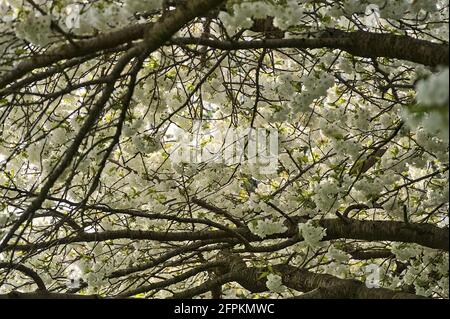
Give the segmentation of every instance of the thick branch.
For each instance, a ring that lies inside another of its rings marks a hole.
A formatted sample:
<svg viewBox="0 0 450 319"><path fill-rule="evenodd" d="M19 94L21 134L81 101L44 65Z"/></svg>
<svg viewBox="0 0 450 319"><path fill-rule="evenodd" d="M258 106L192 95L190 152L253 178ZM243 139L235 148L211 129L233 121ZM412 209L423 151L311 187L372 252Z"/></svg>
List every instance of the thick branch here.
<svg viewBox="0 0 450 319"><path fill-rule="evenodd" d="M169 279L158 282L152 283L147 285L143 285L133 290L128 291L118 296L120 298L132 296L139 294L148 292L152 290L158 289L172 285L183 281L196 275L200 273L208 270L214 267L221 266L224 262L212 262L197 267L189 270L181 275L175 276Z"/></svg>
<svg viewBox="0 0 450 319"><path fill-rule="evenodd" d="M196 0L181 4L174 10L155 23L138 24L129 26L119 30L99 35L93 38L76 42L75 45L68 43L46 51L45 53L31 57L17 64L13 70L3 75L0 79L0 89L1 89L35 69L49 66L59 61L70 59L117 47L123 44L145 38L150 50L154 50L159 47L188 22L196 17L204 14L224 2L224 0Z"/></svg>
<svg viewBox="0 0 450 319"><path fill-rule="evenodd" d="M0 79L0 89L13 82L14 81L19 79L33 70L39 68L49 66L57 62L87 55L100 51L110 49L135 40L142 39L144 34L144 29L151 27L151 24L143 24L139 25L134 25L112 32L101 34L94 38L76 42L76 46L68 43L46 51L45 53L31 57L17 64L13 70L3 75Z"/></svg>
<svg viewBox="0 0 450 319"><path fill-rule="evenodd" d="M314 292L303 296L306 298L324 298L328 299L332 298L359 299L408 299L423 298L423 297L408 293L382 288L369 288L361 281L350 279L341 279L331 275L325 274L318 274L289 265L282 264L272 266L270 271L274 271L282 276L283 284L302 293ZM268 291L266 284L266 277L262 275L270 270L265 267L257 268L249 268L234 270L211 280L209 280L200 285L175 294L171 297L174 299L182 299L191 298L207 292L217 286L232 282L236 282L246 289L254 293ZM40 299L94 299L102 297L95 295L88 296L71 294L45 293L40 292L34 293L25 293L13 292L6 295L0 295L0 299L25 299L29 298ZM121 296L122 297L133 295L140 292L144 292L184 280L194 275L200 271L204 271L207 266L194 269L184 274L162 282L149 285Z"/></svg>
<svg viewBox="0 0 450 319"><path fill-rule="evenodd" d="M327 48L344 50L356 56L367 57L384 57L410 61L430 66L449 65L449 45L416 39L408 36L387 34L381 34L361 31L353 32L344 32L338 31L329 36L315 39L269 39L261 41L239 41L235 42L212 40L204 38L180 38L173 40L170 44L183 45L203 45L219 49L226 50L258 49L263 48L273 49L288 48L310 49ZM19 63L14 70L3 75L0 79L0 89L17 80L33 70L51 65L59 61L70 59L117 47L124 44L144 38L145 30L152 28L152 24L137 24L115 31L103 34L91 39L78 41L75 46L69 43L53 48L42 54L34 56ZM203 12L197 9L197 16L224 2L219 0L209 1L197 1ZM161 30L168 30L166 25L157 22L156 27Z"/></svg>
<svg viewBox="0 0 450 319"><path fill-rule="evenodd" d="M46 285L45 284L39 275L33 270L32 269L20 264L12 263L6 263L2 262L4 263L0 263L0 269L16 270L24 274L29 277L34 281L38 288L41 292L47 291Z"/></svg>
<svg viewBox="0 0 450 319"><path fill-rule="evenodd" d="M326 229L327 234L323 240L347 239L355 239L369 241L392 241L410 243L414 243L431 248L439 249L449 251L449 229L436 227L430 224L407 224L402 222L390 221L361 221L348 219L344 220L338 219L324 219L319 222L320 226ZM55 246L73 243L96 242L118 239L143 240L152 240L162 242L179 242L199 240L211 240L218 239L228 242L232 242L239 243L239 239L228 232L224 231L162 232L131 230L117 230L97 233L84 233L71 237L67 237L51 241L25 245L7 246L6 250L15 249L25 251L32 249L44 249ZM243 236L250 242L260 242L264 240L251 233L248 228L236 228L235 232ZM266 239L274 239L291 238L298 235L297 227L290 227L292 228L284 233L271 236ZM304 222L305 220L298 218L297 222Z"/></svg>
<svg viewBox="0 0 450 319"><path fill-rule="evenodd" d="M349 279L341 279L331 275L325 274L316 274L312 272L289 265L285 265L281 264L272 266L272 270L281 275L283 284L300 292L305 292L320 291L320 298L333 299L416 299L423 297L408 293L382 288L369 288L361 281ZM223 284L231 282L236 282L246 289L254 293L268 291L266 284L266 277L261 274L266 273L270 270L263 268L249 268L234 272L228 273L195 287L173 295L172 299L189 298L208 292L214 286L218 284ZM317 293L309 295L309 298L317 297Z"/></svg>
<svg viewBox="0 0 450 319"><path fill-rule="evenodd" d="M431 248L440 249L447 251L449 250L449 228L440 228L430 224L408 224L403 222L389 221L364 221L356 220L346 221L340 219L336 220L332 219L324 219L319 223L322 227L327 229L327 235L324 239L350 238L355 239L359 239L367 241L390 241L414 243Z"/></svg>
<svg viewBox="0 0 450 319"><path fill-rule="evenodd" d="M293 289L304 292L314 291L316 289L321 289L322 296L328 299L332 298L347 299L407 299L420 298L422 297L412 294L391 290L384 288L368 288L364 283L357 280L347 279L341 279L331 275L325 274L316 274L306 270L297 268L289 265L277 265L273 267L275 271L281 272L283 283L287 286Z"/></svg>
<svg viewBox="0 0 450 319"><path fill-rule="evenodd" d="M416 39L408 36L376 33L360 31L354 32L339 32L329 36L310 39L270 39L254 41L235 41L237 42L215 40L204 38L177 38L172 41L173 44L182 45L202 45L223 50L267 49L295 48L300 49L316 49L323 48L343 50L355 56L371 58L381 57L405 60L429 66L445 65L449 65L449 46L445 44L440 44L428 41Z"/></svg>

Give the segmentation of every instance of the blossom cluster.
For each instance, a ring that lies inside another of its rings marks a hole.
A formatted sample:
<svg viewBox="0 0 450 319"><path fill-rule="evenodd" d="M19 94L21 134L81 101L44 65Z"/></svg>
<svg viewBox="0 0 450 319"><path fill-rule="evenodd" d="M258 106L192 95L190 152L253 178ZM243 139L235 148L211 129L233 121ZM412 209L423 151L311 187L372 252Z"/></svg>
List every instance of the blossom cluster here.
<svg viewBox="0 0 450 319"><path fill-rule="evenodd" d="M267 277L266 285L269 290L273 292L280 293L284 292L286 289L287 288L283 285L281 276L274 274L268 274Z"/></svg>
<svg viewBox="0 0 450 319"><path fill-rule="evenodd" d="M265 1L245 2L238 4L234 4L232 8L232 14L224 11L220 12L219 17L221 21L225 24L230 35L234 35L239 29L247 29L253 26L253 19L263 19L269 16L273 17L274 26L280 29L284 30L294 25L298 24L303 16L303 9L296 0L289 0L285 6L280 7L279 5L275 5Z"/></svg>
<svg viewBox="0 0 450 319"><path fill-rule="evenodd" d="M446 68L441 71L431 75L425 79L419 80L416 86L416 97L417 103L403 112L403 116L406 121L413 129L422 127L426 133L440 137L447 141L449 140L448 131L449 127L448 123L449 119L449 68Z"/></svg>
<svg viewBox="0 0 450 319"><path fill-rule="evenodd" d="M449 100L449 68L446 68L440 72L433 74L426 79L423 79L418 82L416 86L416 94L417 102L422 105L434 107L439 106L448 108Z"/></svg>
<svg viewBox="0 0 450 319"><path fill-rule="evenodd" d="M326 235L326 230L320 226L316 226L314 225L312 220L307 221L309 222L304 223L300 223L298 227L299 231L299 233L302 237L307 245L311 247L315 247L320 246L320 243L322 240Z"/></svg>
<svg viewBox="0 0 450 319"><path fill-rule="evenodd" d="M256 222L251 222L247 225L252 233L262 238L265 238L274 234L278 234L283 233L288 230L287 229L287 228L283 223L279 222L275 222L270 220L259 220L255 223Z"/></svg>

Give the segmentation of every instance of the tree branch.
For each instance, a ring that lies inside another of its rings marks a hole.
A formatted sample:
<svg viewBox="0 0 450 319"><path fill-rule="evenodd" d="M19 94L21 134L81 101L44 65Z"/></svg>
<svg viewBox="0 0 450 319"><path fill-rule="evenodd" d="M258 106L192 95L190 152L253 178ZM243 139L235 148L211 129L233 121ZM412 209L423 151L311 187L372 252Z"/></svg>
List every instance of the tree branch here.
<svg viewBox="0 0 450 319"><path fill-rule="evenodd" d="M449 228L442 228L429 224L406 224L402 222L392 221L362 221L350 219L343 221L340 219L324 219L318 222L320 226L326 229L327 234L322 240L349 239L356 239L368 241L393 241L410 243L414 243L431 248L449 251ZM5 250L13 250L27 251L33 249L45 249L60 245L76 243L98 242L119 239L142 240L152 240L162 242L179 242L199 240L219 240L240 243L239 239L228 232L220 230L216 231L162 232L134 230L118 230L114 231L107 231L96 233L83 233L72 236L45 242L39 242L34 244L16 245L5 246ZM248 228L236 228L234 231L244 237L250 242L262 242L263 239L251 233ZM297 227L292 227L284 233L268 236L267 239L275 239L290 238L298 235ZM298 223L305 222L304 218L293 218Z"/></svg>
<svg viewBox="0 0 450 319"><path fill-rule="evenodd" d="M272 49L288 48L309 49L327 48L344 50L352 55L371 58L378 57L392 58L409 61L430 66L449 65L449 45L441 44L402 35L382 34L362 31L350 32L337 31L331 30L332 36L313 39L268 39L260 41L239 41L233 42L207 39L203 38L179 38L172 40L169 44L184 45L203 45L218 49L225 50L259 49L263 48ZM169 30L169 24L158 22L154 24L150 23L133 25L119 30L103 34L93 38L76 42L76 46L68 43L49 50L42 54L31 57L21 62L11 71L0 78L0 90L4 87L35 69L49 66L59 61L75 58L116 47L137 40L143 39L147 29ZM224 1L218 0L188 2L187 7L197 5L196 10L190 10L198 14L193 17L208 11Z"/></svg>
<svg viewBox="0 0 450 319"><path fill-rule="evenodd" d="M346 32L340 31L328 37L324 37L308 39L269 39L254 41L223 41L204 38L177 38L170 42L177 45L199 45L208 46L212 48L231 51L236 50L261 49L263 48L270 49L292 48L303 49L317 49L321 48L338 49L345 51L355 56L371 58L379 57L392 58L409 61L430 66L445 65L449 65L449 46L445 44L440 44L432 42L401 35L383 34L362 31L352 32Z"/></svg>
<svg viewBox="0 0 450 319"><path fill-rule="evenodd" d="M19 271L31 278L36 284L38 288L41 292L43 292L47 291L46 285L45 284L39 275L33 270L23 265L14 263L8 263L2 262L4 263L0 263L0 269L15 270Z"/></svg>

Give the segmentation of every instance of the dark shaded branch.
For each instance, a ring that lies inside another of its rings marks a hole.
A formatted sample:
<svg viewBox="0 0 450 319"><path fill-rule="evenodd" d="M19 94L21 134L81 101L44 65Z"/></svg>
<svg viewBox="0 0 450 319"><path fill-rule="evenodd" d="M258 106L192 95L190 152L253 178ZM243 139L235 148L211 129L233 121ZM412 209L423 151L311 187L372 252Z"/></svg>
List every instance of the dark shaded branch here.
<svg viewBox="0 0 450 319"><path fill-rule="evenodd" d="M237 42L215 40L204 38L180 38L174 39L171 43L179 45L201 45L223 50L237 50L260 49L264 48L269 49L293 48L302 49L317 49L321 48L338 49L345 51L355 56L370 58L383 57L404 60L430 66L445 65L449 65L449 46L445 44L439 44L402 35L382 34L362 31L352 32L346 32L333 30L328 37L324 37L309 39L269 39L254 41L235 41Z"/></svg>
<svg viewBox="0 0 450 319"><path fill-rule="evenodd" d="M271 268L282 277L282 281L284 285L300 292L312 293L309 295L305 295L304 298L317 298L319 294L321 298L334 299L418 299L423 297L408 293L382 288L369 288L361 281L349 279L341 279L331 275L325 274L316 274L312 272L289 265L275 265ZM261 274L266 273L270 270L265 268L249 268L238 271L225 274L215 279L206 282L198 286L173 295L172 299L181 299L190 298L205 293L216 285L235 282L253 293L268 291L266 284L266 277Z"/></svg>
<svg viewBox="0 0 450 319"><path fill-rule="evenodd" d="M158 48L187 23L196 17L206 13L217 6L224 2L224 0L198 0L187 2L179 5L176 9L165 15L156 23L137 24L115 31L99 35L91 39L83 40L75 42L75 46L70 43L51 49L42 54L34 56L17 64L13 70L3 75L0 79L0 89L1 89L35 69L49 66L59 61L70 59L117 47L123 44L138 40L143 38L148 53Z"/></svg>
<svg viewBox="0 0 450 319"><path fill-rule="evenodd" d="M127 297L143 293L149 292L149 291L169 286L183 281L196 275L200 273L208 270L214 267L222 266L223 262L212 262L197 267L189 270L182 274L169 279L147 285L143 285L138 288L134 289L135 290L128 291L118 296L119 297Z"/></svg>
<svg viewBox="0 0 450 319"><path fill-rule="evenodd" d="M230 261L230 268L232 271L205 282L197 286L175 294L170 298L175 299L186 299L203 294L213 289L218 286L228 283L235 282L251 292L255 293L268 291L266 284L266 277L262 274L274 271L282 277L282 281L284 285L297 291L307 293L297 297L302 299L311 298L322 298L329 299L333 298L348 299L416 299L424 297L412 294L383 288L369 288L361 281L350 279L341 279L331 275L325 274L318 274L289 265L282 264L272 266L270 270L265 267L241 268L237 270L233 268ZM124 297L170 285L182 281L210 268L224 263L223 262L212 263L195 268L185 273L167 280L141 287L118 297ZM13 292L6 295L0 295L0 299L25 299L29 298L40 299L96 299L102 297L95 295L84 296L86 295L65 294L36 292L34 293L25 293Z"/></svg>
<svg viewBox="0 0 450 319"><path fill-rule="evenodd" d="M172 258L180 255L187 252L194 251L210 243L215 243L216 241L207 242L203 241L204 242L198 242L172 250L146 263L141 264L123 269L116 270L110 274L107 278L116 278L128 275L134 273L147 270L160 264Z"/></svg>
<svg viewBox="0 0 450 319"><path fill-rule="evenodd" d="M392 58L409 61L430 66L449 65L449 46L402 35L382 34L361 31L353 32L346 32L335 30L330 32L330 37L323 37L315 39L270 39L259 41L245 41L233 42L212 40L204 38L181 38L175 39L169 44L184 45L203 45L218 49L225 50L259 49L263 48L272 49L288 48L311 49L323 48L344 50L352 55L371 58L378 57ZM76 42L76 47L69 43L47 51L43 54L34 56L19 63L14 70L4 74L0 80L0 89L17 80L34 69L49 66L59 61L75 58L116 47L126 43L144 38L144 34L147 29L152 28L153 24L138 24L108 33L102 34L94 38ZM202 7L202 11L198 10L196 17L224 1L216 0L204 1L196 1ZM167 26L158 22L155 27L163 30Z"/></svg>
<svg viewBox="0 0 450 319"><path fill-rule="evenodd" d="M320 222L320 226L327 229L327 235L324 240L329 239L348 238L359 239L367 241L391 241L415 243L427 247L449 251L449 228L442 228L429 224L407 224L403 222L389 221L371 221L349 220L343 221L340 219L325 219Z"/></svg>
<svg viewBox="0 0 450 319"><path fill-rule="evenodd" d="M0 263L0 269L15 270L16 270L24 274L32 279L36 284L39 290L43 292L48 290L47 289L45 284L39 275L33 270L32 269L20 264L12 263L6 263L2 262L4 263Z"/></svg>
<svg viewBox="0 0 450 319"><path fill-rule="evenodd" d="M377 259L377 258L382 259L394 258L396 256L388 249L371 249L367 250L359 249L354 249L356 250L347 251L348 254L350 254L351 258L356 260L360 260Z"/></svg>
<svg viewBox="0 0 450 319"><path fill-rule="evenodd" d="M318 222L320 226L326 229L327 234L323 240L347 239L356 239L368 241L392 241L410 243L414 243L431 248L439 249L449 251L449 228L442 228L429 224L407 224L402 222L392 221L362 221L350 219L344 221L340 219L324 219ZM216 231L161 232L133 230L117 230L94 233L82 233L71 237L67 237L46 242L42 242L31 244L7 246L5 250L19 250L26 251L32 249L44 249L55 246L73 243L99 242L103 241L119 239L142 240L152 240L162 242L179 242L199 240L220 240L227 242L239 243L238 238L233 236L228 232L220 230ZM263 239L251 233L248 228L237 228L233 231L243 236L250 242L262 242ZM270 236L266 239L273 239L290 238L298 236L298 232L297 227L293 226L284 233ZM295 218L297 223L305 222L304 218Z"/></svg>
<svg viewBox="0 0 450 319"><path fill-rule="evenodd" d="M403 292L382 288L369 288L361 281L349 279L341 279L331 275L325 274L316 274L306 270L297 268L289 265L277 265L273 267L275 271L281 273L283 284L293 289L304 292L310 292L319 289L323 298L356 299L417 299L423 297Z"/></svg>

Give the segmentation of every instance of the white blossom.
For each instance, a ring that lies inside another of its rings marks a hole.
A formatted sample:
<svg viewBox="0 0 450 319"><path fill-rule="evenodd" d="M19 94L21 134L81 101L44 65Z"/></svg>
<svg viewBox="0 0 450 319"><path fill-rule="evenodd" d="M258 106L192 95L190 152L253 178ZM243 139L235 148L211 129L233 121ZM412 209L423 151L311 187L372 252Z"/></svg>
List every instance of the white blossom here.
<svg viewBox="0 0 450 319"><path fill-rule="evenodd" d="M273 292L280 293L284 292L286 289L285 285L284 287L283 285L281 276L274 274L268 274L267 278L266 285L269 290Z"/></svg>
<svg viewBox="0 0 450 319"><path fill-rule="evenodd" d="M314 226L312 221L311 220L306 223L300 223L298 227L299 229L299 233L307 244L312 247L317 247L322 240L326 235L326 230L323 228L319 226Z"/></svg>
<svg viewBox="0 0 450 319"><path fill-rule="evenodd" d="M251 232L256 235L262 238L265 238L274 234L279 234L283 233L287 231L287 227L282 224L284 223L279 222L275 222L268 220L258 220L256 223L254 222L249 223L248 226Z"/></svg>

